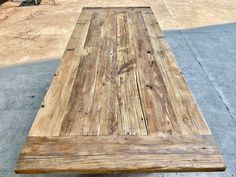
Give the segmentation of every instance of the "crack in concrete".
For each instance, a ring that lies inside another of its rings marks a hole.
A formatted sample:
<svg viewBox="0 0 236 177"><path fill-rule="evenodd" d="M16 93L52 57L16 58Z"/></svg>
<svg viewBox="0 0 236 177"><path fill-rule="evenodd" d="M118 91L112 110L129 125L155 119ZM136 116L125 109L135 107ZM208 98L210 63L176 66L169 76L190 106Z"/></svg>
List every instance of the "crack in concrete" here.
<svg viewBox="0 0 236 177"><path fill-rule="evenodd" d="M181 30L180 33L183 38L183 39L188 47L194 58L196 60L203 71L210 83L214 89L216 94L218 95L221 100L221 101L229 113L230 116L235 123L236 123L236 120L230 110L230 109L227 104L224 100L222 96L218 91L215 85L211 80L209 76L204 68L204 67L198 59L194 53L194 52L184 36L184 35Z"/></svg>

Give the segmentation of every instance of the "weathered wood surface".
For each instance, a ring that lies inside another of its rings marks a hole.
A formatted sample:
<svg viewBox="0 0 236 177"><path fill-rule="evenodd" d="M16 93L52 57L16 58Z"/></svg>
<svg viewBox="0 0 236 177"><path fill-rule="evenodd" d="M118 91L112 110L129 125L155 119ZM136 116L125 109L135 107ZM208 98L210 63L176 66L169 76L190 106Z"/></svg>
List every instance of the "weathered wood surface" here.
<svg viewBox="0 0 236 177"><path fill-rule="evenodd" d="M193 96L177 65L173 55L166 42L150 7L130 8L83 8L60 65L33 124L15 169L17 173L77 172L84 173L132 172L157 171L161 172L178 171L219 171L225 169L224 161Z"/></svg>

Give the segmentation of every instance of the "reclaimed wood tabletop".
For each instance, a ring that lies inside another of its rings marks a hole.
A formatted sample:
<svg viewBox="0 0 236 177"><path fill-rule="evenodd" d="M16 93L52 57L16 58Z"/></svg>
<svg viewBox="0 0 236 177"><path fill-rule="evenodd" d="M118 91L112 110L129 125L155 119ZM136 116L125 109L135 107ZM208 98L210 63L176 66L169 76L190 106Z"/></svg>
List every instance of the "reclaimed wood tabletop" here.
<svg viewBox="0 0 236 177"><path fill-rule="evenodd" d="M29 133L15 168L15 173L73 173L153 172L208 171L221 171L226 169L224 161L204 118L179 68L150 7L129 7L117 8L113 7L101 8L87 7L83 8L59 67L56 72L53 80Z"/></svg>

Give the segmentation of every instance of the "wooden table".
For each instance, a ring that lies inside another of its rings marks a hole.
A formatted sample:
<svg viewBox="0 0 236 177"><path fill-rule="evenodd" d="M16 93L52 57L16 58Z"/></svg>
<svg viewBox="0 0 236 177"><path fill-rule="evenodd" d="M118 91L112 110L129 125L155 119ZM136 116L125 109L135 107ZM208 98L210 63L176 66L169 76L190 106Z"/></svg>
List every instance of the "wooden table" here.
<svg viewBox="0 0 236 177"><path fill-rule="evenodd" d="M83 8L65 52L63 58L30 131L24 147L21 153L15 169L15 173L39 173L64 172L87 173L134 172L167 172L190 171L221 171L225 169L225 164L213 137L179 68L171 51L166 42L152 11L149 7L129 7L125 8Z"/></svg>

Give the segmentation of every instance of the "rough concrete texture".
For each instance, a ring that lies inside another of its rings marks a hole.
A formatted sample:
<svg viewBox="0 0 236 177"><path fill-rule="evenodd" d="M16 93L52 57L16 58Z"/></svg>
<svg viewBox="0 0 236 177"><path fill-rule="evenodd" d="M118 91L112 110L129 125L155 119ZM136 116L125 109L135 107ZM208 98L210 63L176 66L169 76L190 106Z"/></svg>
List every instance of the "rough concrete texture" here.
<svg viewBox="0 0 236 177"><path fill-rule="evenodd" d="M155 173L149 174L95 175L107 177L111 176L144 177L167 177L177 176L190 177L194 176L207 177L231 177L236 176L236 86L235 78L236 74L236 4L235 0L173 0L129 0L123 1L119 0L56 0L57 5L53 6L51 0L43 0L40 6L18 7L20 2L6 2L0 6L0 41L1 45L0 52L0 177L12 177L16 176L29 177L66 177L85 176L89 177L94 175L58 175L54 174L44 175L14 175L13 168L38 109L51 81L80 12L82 6L151 6L165 34L167 40L176 57L178 63L191 89L224 156L227 166L227 171L218 173L177 173L161 174Z"/></svg>

